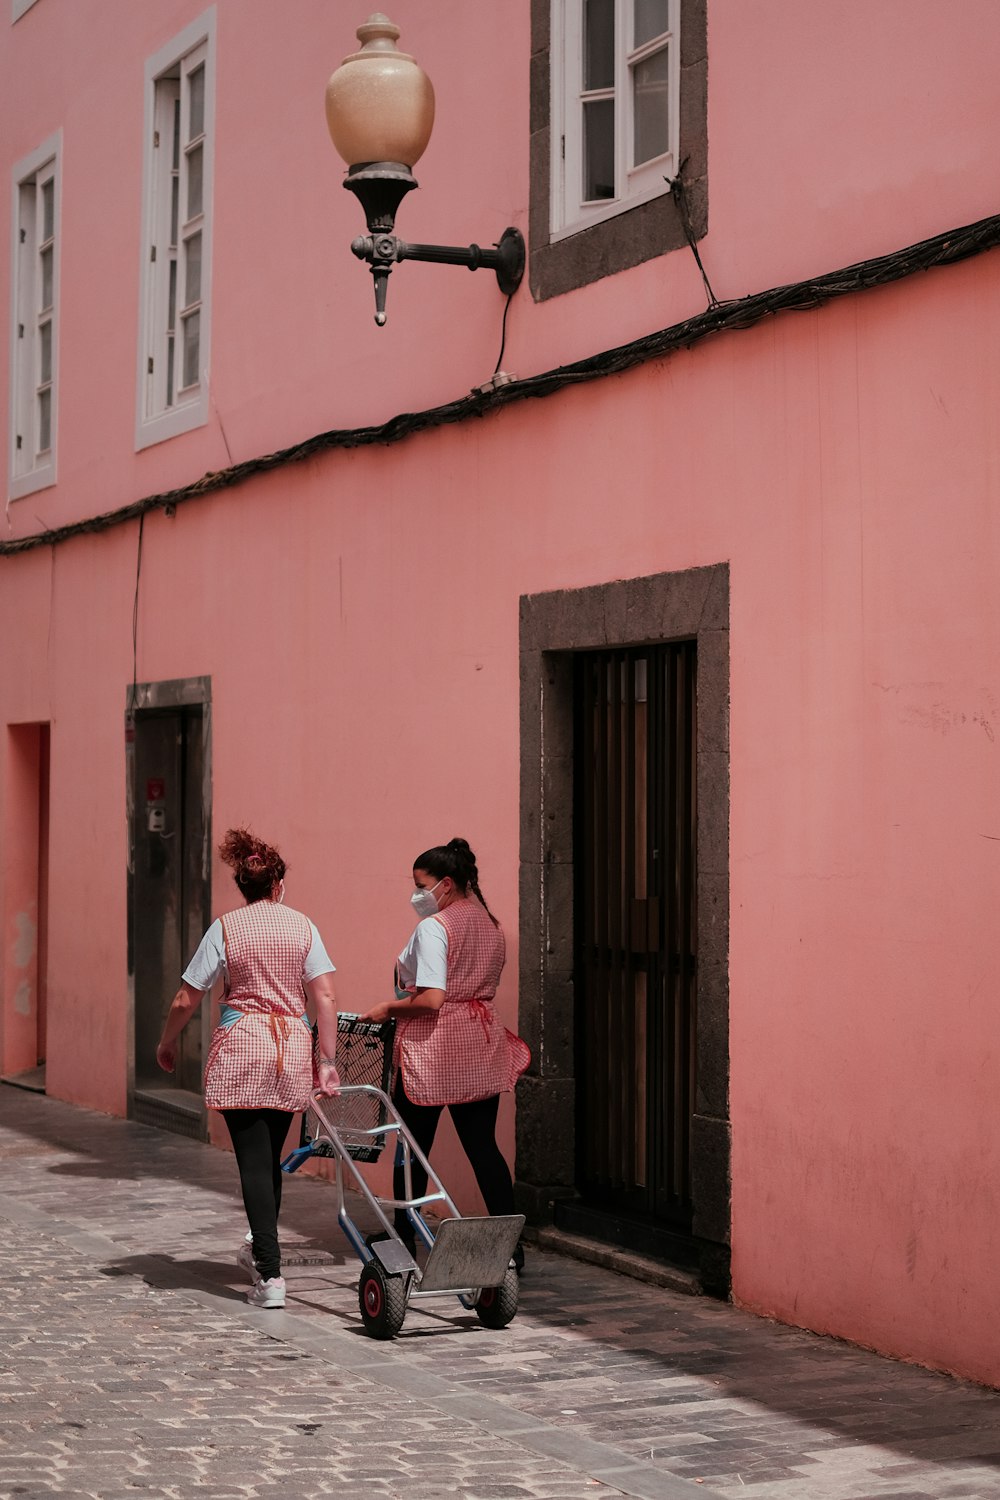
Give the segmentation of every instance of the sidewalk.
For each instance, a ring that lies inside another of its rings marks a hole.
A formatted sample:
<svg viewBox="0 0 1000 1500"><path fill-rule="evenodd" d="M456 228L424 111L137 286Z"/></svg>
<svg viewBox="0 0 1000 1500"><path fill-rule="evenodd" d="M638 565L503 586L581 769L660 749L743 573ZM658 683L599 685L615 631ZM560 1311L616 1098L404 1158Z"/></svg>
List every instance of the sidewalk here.
<svg viewBox="0 0 1000 1500"><path fill-rule="evenodd" d="M452 1300L412 1308L396 1341L377 1344L362 1333L356 1294L358 1263L337 1228L331 1186L299 1177L288 1178L283 1218L289 1305L282 1312L249 1310L233 1256L245 1228L232 1157L204 1145L0 1085L0 1218L9 1252L0 1307L0 1500L51 1496L306 1500L313 1496L560 1500L623 1495L648 1500L941 1500L946 1497L1000 1498L1000 1395L760 1320L723 1304L655 1288L546 1252L531 1249L517 1318L506 1331L490 1332Z"/></svg>

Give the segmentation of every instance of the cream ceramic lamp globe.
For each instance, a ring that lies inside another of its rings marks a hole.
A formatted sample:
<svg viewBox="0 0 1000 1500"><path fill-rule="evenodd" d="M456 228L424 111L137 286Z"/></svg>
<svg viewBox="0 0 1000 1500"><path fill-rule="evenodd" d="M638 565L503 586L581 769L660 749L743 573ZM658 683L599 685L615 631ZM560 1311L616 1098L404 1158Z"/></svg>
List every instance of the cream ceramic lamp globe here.
<svg viewBox="0 0 1000 1500"><path fill-rule="evenodd" d="M378 163L400 165L409 169L419 160L429 141L434 118L434 93L430 81L413 57L396 49L399 30L385 15L376 12L356 32L362 48L348 56L330 78L326 90L326 119L335 149L349 168L354 169Z"/></svg>
<svg viewBox="0 0 1000 1500"><path fill-rule="evenodd" d="M356 30L361 48L348 56L330 78L326 90L326 119L332 142L348 169L342 185L357 197L364 211L369 235L353 239L351 252L369 265L374 280L376 325L384 326L387 280L394 266L405 259L495 270L499 290L510 297L522 282L526 247L520 231L510 226L492 248L446 246L408 243L395 235L395 215L404 196L418 185L411 171L428 144L434 118L434 92L429 80L412 56L397 50L398 28L379 12Z"/></svg>

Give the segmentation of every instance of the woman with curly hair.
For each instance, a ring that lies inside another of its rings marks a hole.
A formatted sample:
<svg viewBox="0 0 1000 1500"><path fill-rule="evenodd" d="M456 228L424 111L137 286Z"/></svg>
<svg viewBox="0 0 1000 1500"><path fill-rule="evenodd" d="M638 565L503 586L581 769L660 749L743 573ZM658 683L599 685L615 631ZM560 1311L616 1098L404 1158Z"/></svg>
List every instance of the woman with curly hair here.
<svg viewBox="0 0 1000 1500"><path fill-rule="evenodd" d="M315 1087L329 1096L340 1086L336 1069L337 1015L332 978L334 966L313 923L301 913L283 905L286 864L276 849L242 828L228 830L218 852L231 869L245 905L218 918L204 935L169 1009L156 1055L159 1066L169 1073L175 1069L177 1037L221 976L224 982L223 1004L205 1067L205 1104L223 1113L237 1161L250 1231L236 1258L254 1281L247 1301L262 1308L278 1308L286 1303L277 1227L281 1196L280 1158L293 1114L306 1108ZM306 997L314 1003L320 1046L318 1077L314 1082L312 1035L306 1011Z"/></svg>
<svg viewBox="0 0 1000 1500"><path fill-rule="evenodd" d="M466 840L456 838L424 852L414 861L411 903L420 920L397 962L397 1000L377 1005L365 1018L377 1022L392 1016L397 1020L396 1076L393 1099L401 1117L424 1154L429 1154L442 1110L447 1106L490 1215L508 1215L514 1212L512 1177L495 1138L500 1093L511 1091L531 1058L526 1044L503 1026L496 1014L493 1001L505 960L504 934L481 894L475 857ZM415 1233L404 1211L395 1212L396 1231L412 1251ZM414 1159L411 1184L417 1197L426 1192L426 1174ZM404 1170L397 1159L393 1191L396 1199L404 1197ZM518 1246L514 1264L523 1266L523 1251Z"/></svg>

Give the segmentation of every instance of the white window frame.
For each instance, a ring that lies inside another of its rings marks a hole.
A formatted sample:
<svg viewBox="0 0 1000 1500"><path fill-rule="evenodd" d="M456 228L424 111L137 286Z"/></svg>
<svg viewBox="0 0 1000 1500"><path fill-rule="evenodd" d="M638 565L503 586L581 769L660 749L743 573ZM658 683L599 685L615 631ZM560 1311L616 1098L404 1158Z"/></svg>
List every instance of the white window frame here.
<svg viewBox="0 0 1000 1500"><path fill-rule="evenodd" d="M12 209L8 496L13 501L56 483L57 462L61 207L60 202L62 135L60 130L14 166L12 177ZM43 188L52 183L52 235L43 239ZM42 308L42 255L51 253L51 301ZM49 442L46 448L40 449L41 423L39 404L45 391L48 395ZM42 345L45 327L48 331L48 371L42 368Z"/></svg>
<svg viewBox="0 0 1000 1500"><path fill-rule="evenodd" d="M214 5L146 62L144 85L144 175L143 228L141 244L139 335L137 348L135 444L137 451L206 424L209 413L208 367L211 342L211 287L215 120L215 61L216 9ZM186 306L183 302L185 274L184 243L201 235L200 299ZM193 312L199 319L198 369L196 379L185 384L183 377L183 321ZM204 112L202 134L190 139L188 112L190 74L204 67ZM200 213L186 220L188 150L201 151L202 204ZM172 261L174 270L173 375L168 375L168 330ZM175 128L174 101L180 99L180 138L177 170L171 159ZM171 241L171 192L175 176L179 205L176 244Z"/></svg>
<svg viewBox="0 0 1000 1500"><path fill-rule="evenodd" d="M582 200L583 164L583 0L552 0L550 58L551 138L552 144L550 242L555 242L669 192L665 178L676 176L680 127L680 0L668 0L669 31L638 48L632 49L633 0L615 0L615 197L587 202ZM632 91L629 74L633 66L662 48L664 36L668 53L669 150L635 167L631 163L633 131Z"/></svg>

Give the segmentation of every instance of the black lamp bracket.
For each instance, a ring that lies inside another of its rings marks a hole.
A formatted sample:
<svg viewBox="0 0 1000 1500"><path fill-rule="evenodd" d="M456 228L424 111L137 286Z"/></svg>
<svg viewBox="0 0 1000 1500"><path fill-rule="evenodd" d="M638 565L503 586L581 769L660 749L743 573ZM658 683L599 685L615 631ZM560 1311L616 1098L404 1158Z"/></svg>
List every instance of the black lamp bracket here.
<svg viewBox="0 0 1000 1500"><path fill-rule="evenodd" d="M513 295L520 285L525 270L525 241L519 229L508 227L494 246L485 249L475 244L464 247L409 243L393 234L395 213L405 193L418 185L409 169L398 162L362 163L351 168L343 185L356 194L364 207L369 234L354 239L351 252L370 265L375 285L376 323L382 327L386 320L385 305L388 275L396 263L407 260L466 266L469 270L494 269L500 291L507 296Z"/></svg>
<svg viewBox="0 0 1000 1500"><path fill-rule="evenodd" d="M407 260L463 266L473 271L481 268L494 269L500 292L508 297L517 291L523 277L525 262L525 245L521 231L508 226L497 244L490 248L483 248L475 244L464 247L447 246L406 242L392 234L379 234L357 237L352 244L352 251L358 258L369 262L375 282L376 302L376 321L381 327L385 321L385 294L388 275L394 264Z"/></svg>

